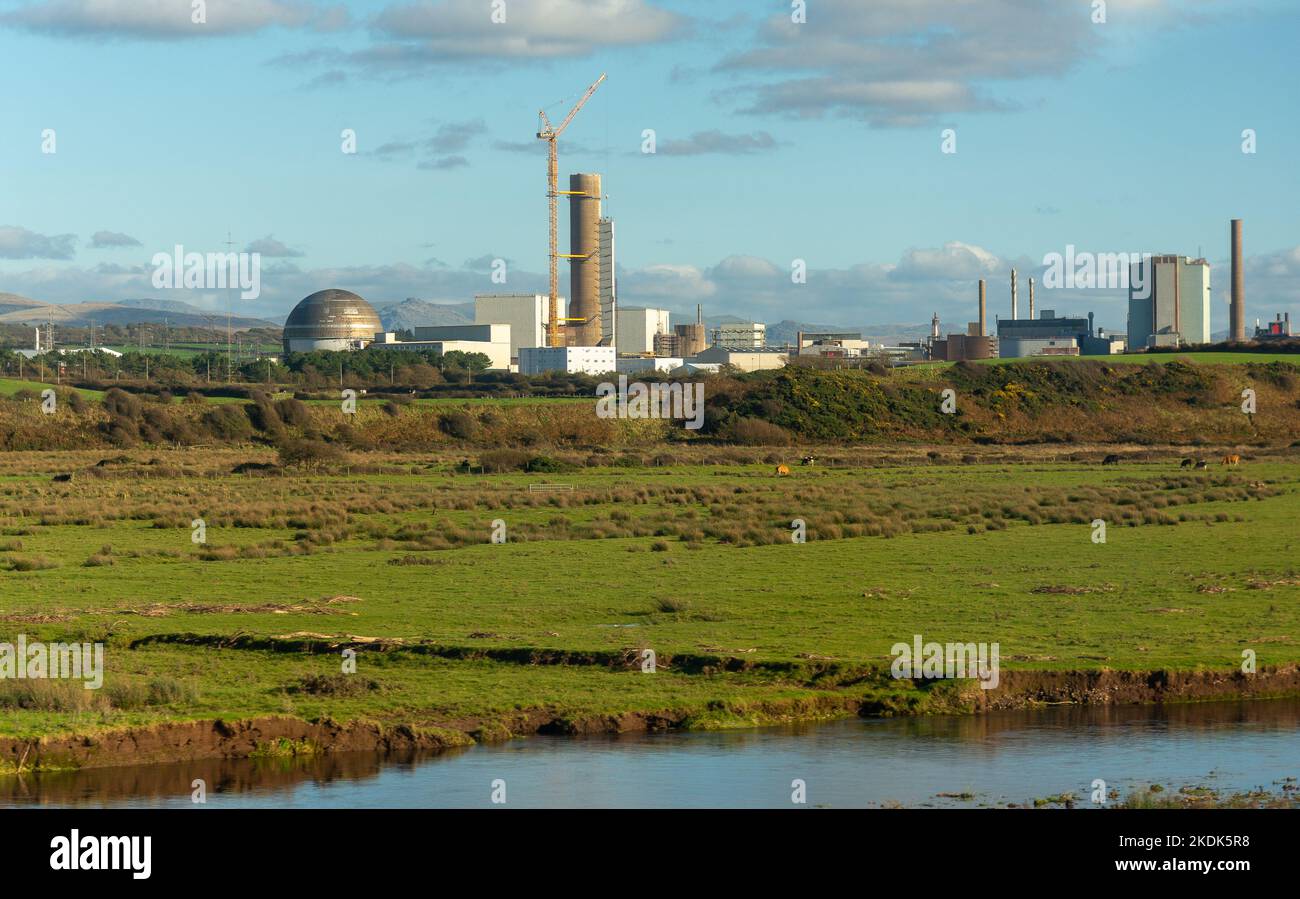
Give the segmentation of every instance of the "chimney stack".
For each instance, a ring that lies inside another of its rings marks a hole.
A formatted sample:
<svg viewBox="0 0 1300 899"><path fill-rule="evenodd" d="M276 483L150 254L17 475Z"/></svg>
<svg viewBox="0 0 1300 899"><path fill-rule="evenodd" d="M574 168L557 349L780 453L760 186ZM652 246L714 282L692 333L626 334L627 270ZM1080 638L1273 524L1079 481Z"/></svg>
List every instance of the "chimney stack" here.
<svg viewBox="0 0 1300 899"><path fill-rule="evenodd" d="M1231 280L1230 327L1229 340L1234 341L1245 341L1244 288L1244 276L1242 254L1242 219L1232 219L1231 224Z"/></svg>
<svg viewBox="0 0 1300 899"><path fill-rule="evenodd" d="M984 279L980 279L978 283L978 320L979 336L982 337L986 336L986 283Z"/></svg>
<svg viewBox="0 0 1300 899"><path fill-rule="evenodd" d="M1029 289L1028 312L1028 316L1031 321L1034 317L1034 280L1031 276L1028 283Z"/></svg>
<svg viewBox="0 0 1300 899"><path fill-rule="evenodd" d="M1013 268L1011 271L1011 316L1012 320L1018 319L1017 281L1017 271Z"/></svg>

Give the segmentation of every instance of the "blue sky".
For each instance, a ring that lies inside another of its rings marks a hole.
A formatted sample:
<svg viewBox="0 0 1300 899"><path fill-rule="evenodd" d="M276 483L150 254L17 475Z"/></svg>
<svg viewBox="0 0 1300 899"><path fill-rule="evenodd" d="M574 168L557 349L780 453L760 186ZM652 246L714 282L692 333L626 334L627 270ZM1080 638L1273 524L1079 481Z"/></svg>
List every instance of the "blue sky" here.
<svg viewBox="0 0 1300 899"><path fill-rule="evenodd" d="M793 24L789 2L688 3L665 0L505 0L505 23L492 23L493 0L418 3L208 0L204 25L191 23L191 0L0 0L0 62L7 75L0 111L0 290L56 303L156 296L224 309L224 295L152 288L150 258L179 244L198 252L221 251L226 238L263 253L262 297L243 304L249 314L282 315L304 294L329 286L352 288L378 305L412 296L455 303L492 289L488 260L508 260L508 290L544 290L546 262L545 152L534 136L540 106L556 121L601 71L609 77L560 140L560 172L600 171L617 222L621 302L693 311L852 325L927 321L934 310L953 326L973 317L975 278L989 278L991 309L1005 315L1006 273L1013 264L1028 278L1051 251L1203 253L1213 265L1215 331L1226 326L1228 219L1245 219L1248 319L1300 311L1295 47L1300 46L1300 12L1289 2L1112 0L1099 24L1091 0L808 0L805 24ZM1124 304L1114 292L1039 293L1040 306L1097 314L1101 324L1123 328ZM808 263L807 284L790 283L795 259ZM340 152L344 128L357 133L357 154ZM956 130L956 154L940 152L945 128ZM655 129L657 153L641 153L643 130ZM1258 152L1243 154L1241 132L1256 131ZM44 130L55 130L56 153L42 153Z"/></svg>

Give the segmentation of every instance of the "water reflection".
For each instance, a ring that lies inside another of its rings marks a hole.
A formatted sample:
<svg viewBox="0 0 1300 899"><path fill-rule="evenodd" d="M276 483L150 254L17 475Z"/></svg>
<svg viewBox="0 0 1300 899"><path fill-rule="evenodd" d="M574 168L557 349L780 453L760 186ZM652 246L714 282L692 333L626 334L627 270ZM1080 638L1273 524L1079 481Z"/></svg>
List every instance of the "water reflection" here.
<svg viewBox="0 0 1300 899"><path fill-rule="evenodd" d="M849 806L908 805L999 805L1072 790L1085 799L1094 777L1123 792L1150 784L1204 783L1228 792L1266 786L1300 772L1300 699L1160 706L1062 707L970 717L871 719L735 731L572 738L540 737L437 754L340 753L293 759L205 760L186 763L0 777L0 806L120 805L193 807L191 782L199 778L206 783L207 806L328 807L487 807L493 779L505 779L510 807L789 807L792 779L807 782L809 805Z"/></svg>

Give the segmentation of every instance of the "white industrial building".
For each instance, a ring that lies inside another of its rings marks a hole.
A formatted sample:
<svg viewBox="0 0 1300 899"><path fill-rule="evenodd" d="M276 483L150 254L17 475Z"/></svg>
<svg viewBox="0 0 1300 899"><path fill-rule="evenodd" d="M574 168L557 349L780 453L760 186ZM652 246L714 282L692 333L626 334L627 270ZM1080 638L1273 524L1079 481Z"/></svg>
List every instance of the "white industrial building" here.
<svg viewBox="0 0 1300 899"><path fill-rule="evenodd" d="M690 363L714 363L731 366L745 372L785 367L788 359L785 351L767 347L747 348L733 348L722 345L714 345L686 361Z"/></svg>
<svg viewBox="0 0 1300 899"><path fill-rule="evenodd" d="M1049 356L1056 355L1077 356L1081 354L1078 339L1073 337L1002 337L997 340L1000 358L1024 358L1034 356Z"/></svg>
<svg viewBox="0 0 1300 899"><path fill-rule="evenodd" d="M1129 345L1133 348L1209 343L1211 339L1210 322L1211 302L1210 269L1207 260L1173 255L1151 256L1133 265L1130 274L1128 328Z"/></svg>
<svg viewBox="0 0 1300 899"><path fill-rule="evenodd" d="M520 347L518 369L520 374L531 375L554 371L598 375L615 372L617 368L616 349L612 347L593 346L555 347Z"/></svg>
<svg viewBox="0 0 1300 899"><path fill-rule="evenodd" d="M670 333L670 314L668 310L639 307L619 307L616 312L616 343L620 352L626 354L645 354L654 352L655 340L656 335Z"/></svg>
<svg viewBox="0 0 1300 899"><path fill-rule="evenodd" d="M479 353L489 357L489 369L506 371L510 369L511 360L510 343L510 326L505 324L416 327L414 340L400 342L393 332L377 332L371 345L376 348L409 351L429 350L441 354L452 352Z"/></svg>
<svg viewBox="0 0 1300 899"><path fill-rule="evenodd" d="M510 326L510 351L511 361L518 361L521 347L544 347L547 343L546 330L549 319L549 296L540 294L489 294L475 296L475 325L506 324ZM566 315L567 305L566 298L558 297L558 312L560 319Z"/></svg>

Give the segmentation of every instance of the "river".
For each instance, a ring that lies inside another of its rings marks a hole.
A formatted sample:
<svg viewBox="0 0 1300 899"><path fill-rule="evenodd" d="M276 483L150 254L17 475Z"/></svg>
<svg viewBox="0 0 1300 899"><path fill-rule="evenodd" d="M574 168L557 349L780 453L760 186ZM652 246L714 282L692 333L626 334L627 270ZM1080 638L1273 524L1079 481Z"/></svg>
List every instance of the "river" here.
<svg viewBox="0 0 1300 899"><path fill-rule="evenodd" d="M0 806L294 807L399 807L486 808L504 790L506 807L792 807L793 781L805 783L806 807L954 806L971 807L1001 806L1071 792L1088 808L1094 779L1123 795L1158 783L1168 789L1201 784L1225 794L1259 788L1279 792L1286 778L1300 777L1300 699L1135 707L1061 707L978 716L851 720L734 731L637 734L601 737L534 737L437 754L390 756L341 752L304 759L214 760L184 764L127 767L0 777ZM203 780L207 801L201 806L192 800L194 779Z"/></svg>

